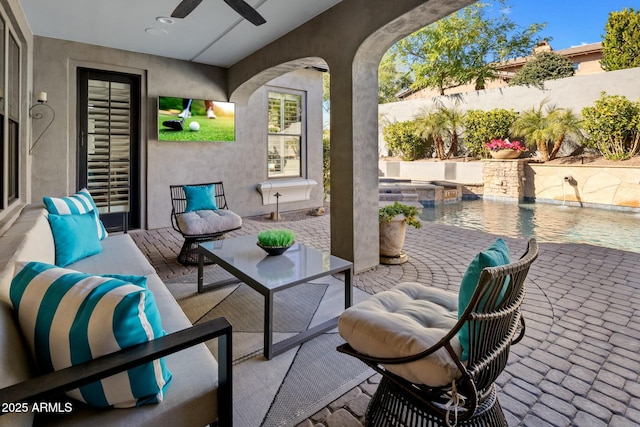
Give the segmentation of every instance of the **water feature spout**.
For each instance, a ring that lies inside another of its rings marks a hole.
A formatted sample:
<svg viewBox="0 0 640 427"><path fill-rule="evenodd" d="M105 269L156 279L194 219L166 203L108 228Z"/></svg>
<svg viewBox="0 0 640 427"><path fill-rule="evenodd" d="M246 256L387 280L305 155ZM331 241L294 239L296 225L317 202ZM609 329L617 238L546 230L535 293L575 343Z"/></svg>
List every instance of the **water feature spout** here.
<svg viewBox="0 0 640 427"><path fill-rule="evenodd" d="M564 207L566 204L566 195L565 182L574 188L578 202L580 202L580 206L582 207L582 203L580 199L581 199L578 193L578 184L576 180L573 176L569 175L563 177L562 186L563 197L563 201L562 206Z"/></svg>

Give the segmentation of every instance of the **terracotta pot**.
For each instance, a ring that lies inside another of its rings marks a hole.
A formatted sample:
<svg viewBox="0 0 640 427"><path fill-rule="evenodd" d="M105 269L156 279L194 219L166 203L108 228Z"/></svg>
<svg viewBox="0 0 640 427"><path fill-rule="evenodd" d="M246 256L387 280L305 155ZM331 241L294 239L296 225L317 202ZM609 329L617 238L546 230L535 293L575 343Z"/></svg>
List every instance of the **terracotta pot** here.
<svg viewBox="0 0 640 427"><path fill-rule="evenodd" d="M380 255L386 257L397 257L401 256L405 239L406 227L406 220L404 215L397 215L388 222L383 220L379 225L379 231Z"/></svg>
<svg viewBox="0 0 640 427"><path fill-rule="evenodd" d="M511 149L502 149L498 151L490 151L492 158L497 159L515 159L519 157L520 153L519 151Z"/></svg>

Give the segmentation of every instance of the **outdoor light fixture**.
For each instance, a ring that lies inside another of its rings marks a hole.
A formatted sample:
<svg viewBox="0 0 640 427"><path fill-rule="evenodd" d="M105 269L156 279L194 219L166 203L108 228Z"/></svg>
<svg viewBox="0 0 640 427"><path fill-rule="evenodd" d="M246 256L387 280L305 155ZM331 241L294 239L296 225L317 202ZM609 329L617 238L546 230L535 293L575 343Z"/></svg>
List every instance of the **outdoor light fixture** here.
<svg viewBox="0 0 640 427"><path fill-rule="evenodd" d="M30 155L43 135L53 122L55 118L55 112L51 106L47 104L48 97L46 92L39 92L37 98L37 103L31 106L29 110L29 115L32 119L37 120L44 119L45 116L41 110L42 108L47 109L51 112L49 121L40 133L31 146L29 150Z"/></svg>

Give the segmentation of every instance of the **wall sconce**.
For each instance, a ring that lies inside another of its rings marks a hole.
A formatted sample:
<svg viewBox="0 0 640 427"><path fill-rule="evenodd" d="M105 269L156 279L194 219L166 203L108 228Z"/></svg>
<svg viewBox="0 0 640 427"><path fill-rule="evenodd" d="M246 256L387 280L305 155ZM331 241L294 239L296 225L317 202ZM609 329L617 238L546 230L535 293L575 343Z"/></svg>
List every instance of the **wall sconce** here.
<svg viewBox="0 0 640 427"><path fill-rule="evenodd" d="M55 118L55 112L51 106L47 104L47 92L39 92L37 98L37 103L30 107L29 111L29 115L32 119L37 120L43 119L44 115L42 111L38 111L43 108L46 110L48 109L51 113L51 118L35 140L29 149L29 154L32 154L32 152L43 135L52 124Z"/></svg>

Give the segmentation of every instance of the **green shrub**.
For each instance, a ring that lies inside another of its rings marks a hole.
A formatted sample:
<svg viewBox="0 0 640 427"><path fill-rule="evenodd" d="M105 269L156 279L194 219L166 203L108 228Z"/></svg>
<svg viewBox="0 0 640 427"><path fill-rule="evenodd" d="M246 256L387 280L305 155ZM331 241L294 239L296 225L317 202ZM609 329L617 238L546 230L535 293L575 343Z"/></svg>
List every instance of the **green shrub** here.
<svg viewBox="0 0 640 427"><path fill-rule="evenodd" d="M408 161L424 158L432 145L429 139L419 136L417 125L415 121L407 121L390 124L384 128L383 135L387 146L392 153L400 155L403 160Z"/></svg>
<svg viewBox="0 0 640 427"><path fill-rule="evenodd" d="M558 79L573 76L574 74L573 64L571 60L555 52L541 52L537 54L523 66L509 82L509 86L524 85L531 85L542 88L544 81Z"/></svg>
<svg viewBox="0 0 640 427"><path fill-rule="evenodd" d="M329 131L324 130L323 133L323 201L327 201L327 196L330 190L330 135Z"/></svg>
<svg viewBox="0 0 640 427"><path fill-rule="evenodd" d="M597 148L607 160L625 160L638 153L640 138L640 103L631 101L621 95L608 95L602 91L600 98L596 101L594 106L583 108L582 113L584 120L583 126L589 137L585 145L591 148Z"/></svg>
<svg viewBox="0 0 640 427"><path fill-rule="evenodd" d="M517 113L511 110L497 108L489 111L477 110L471 110L467 112L464 125L465 127L464 142L469 152L472 156L485 158L489 156L489 151L485 146L486 143L494 139L505 139L510 136L509 129L515 121L517 117Z"/></svg>
<svg viewBox="0 0 640 427"><path fill-rule="evenodd" d="M605 26L605 34L602 43L602 55L601 66L606 71L611 71L637 67L640 66L640 10L637 10L625 8L621 11L609 13L608 20Z"/></svg>

